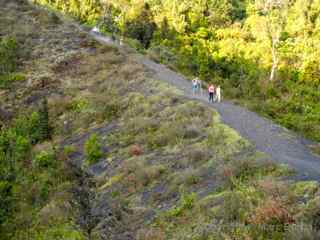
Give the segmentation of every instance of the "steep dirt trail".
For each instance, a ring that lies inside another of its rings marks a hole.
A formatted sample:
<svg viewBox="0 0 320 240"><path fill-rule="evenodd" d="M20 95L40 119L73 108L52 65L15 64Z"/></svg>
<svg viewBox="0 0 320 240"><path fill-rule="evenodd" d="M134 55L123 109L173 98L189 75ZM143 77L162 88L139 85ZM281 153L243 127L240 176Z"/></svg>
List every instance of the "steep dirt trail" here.
<svg viewBox="0 0 320 240"><path fill-rule="evenodd" d="M287 164L297 172L297 179L302 180L315 180L320 181L320 156L313 155L307 145L311 142L276 124L271 121L260 116L242 107L227 101L213 104L209 104L206 94L202 95L193 95L191 89L191 82L181 75L171 70L165 66L154 62L139 54L131 54L131 56L144 65L153 72L155 78L168 83L181 90L186 97L203 102L209 107L213 108L218 111L221 117L222 121L233 128L245 138L255 145L257 150L265 153L272 157L273 160L283 164ZM90 31L90 35L98 41L105 44L113 45L120 48L124 48L118 44L112 41L109 37L105 37ZM121 50L128 54L124 49Z"/></svg>

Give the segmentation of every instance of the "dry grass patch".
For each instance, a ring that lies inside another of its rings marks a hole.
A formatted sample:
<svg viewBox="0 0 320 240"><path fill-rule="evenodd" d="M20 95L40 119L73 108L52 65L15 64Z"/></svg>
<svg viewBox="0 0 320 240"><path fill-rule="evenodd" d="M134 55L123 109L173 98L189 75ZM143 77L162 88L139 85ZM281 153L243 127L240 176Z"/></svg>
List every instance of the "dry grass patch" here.
<svg viewBox="0 0 320 240"><path fill-rule="evenodd" d="M144 78L147 71L142 65L137 63L133 61L127 61L126 64L122 65L120 69L119 70L119 77L121 77L125 79L126 80L133 80L140 77Z"/></svg>
<svg viewBox="0 0 320 240"><path fill-rule="evenodd" d="M160 178L162 174L164 174L166 170L165 166L160 164L154 165L147 165L147 163L145 159L141 157L135 157L123 163L121 168L120 171L123 176L123 179L122 184L123 184L129 189L134 192L139 190Z"/></svg>
<svg viewBox="0 0 320 240"><path fill-rule="evenodd" d="M139 240L163 240L167 239L164 231L158 228L150 228L148 229L140 229L137 233L136 239Z"/></svg>
<svg viewBox="0 0 320 240"><path fill-rule="evenodd" d="M137 144L133 144L135 145L131 145L129 148L129 154L132 156L139 156L143 154L143 150L141 146Z"/></svg>
<svg viewBox="0 0 320 240"><path fill-rule="evenodd" d="M255 209L254 213L250 218L250 222L256 225L273 224L271 225L283 226L285 225L294 223L295 221L293 216L288 209L288 206L284 203L282 202L278 199L267 199L262 206L261 206L256 209Z"/></svg>
<svg viewBox="0 0 320 240"><path fill-rule="evenodd" d="M194 145L188 146L187 148L183 148L180 150L183 157L180 161L179 159L178 165L182 167L183 168L192 167L196 168L209 161L214 155L214 153L213 149L208 148L208 147L200 142L201 143L197 143Z"/></svg>

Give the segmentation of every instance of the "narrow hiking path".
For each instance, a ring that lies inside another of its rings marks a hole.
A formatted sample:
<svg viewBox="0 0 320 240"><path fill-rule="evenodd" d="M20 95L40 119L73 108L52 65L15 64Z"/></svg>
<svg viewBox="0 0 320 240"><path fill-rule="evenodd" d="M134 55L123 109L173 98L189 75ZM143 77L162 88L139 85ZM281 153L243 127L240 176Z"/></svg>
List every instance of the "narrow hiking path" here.
<svg viewBox="0 0 320 240"><path fill-rule="evenodd" d="M271 121L260 116L242 107L227 101L221 103L209 104L208 99L206 95L193 95L191 88L191 82L187 80L181 75L176 73L164 66L153 62L140 55L139 60L141 62L150 69L153 70L157 79L167 82L182 90L187 97L204 102L208 106L216 109L219 113L223 122L235 129L243 137L247 139L256 146L257 150L266 153L272 157L275 161L286 164L292 167L297 171L299 179L309 179L320 180L320 157L313 154L307 146L308 141L288 130L276 124Z"/></svg>
<svg viewBox="0 0 320 240"><path fill-rule="evenodd" d="M144 65L153 72L155 78L174 86L182 91L186 97L205 103L207 106L217 110L221 117L222 121L237 131L240 135L254 144L257 150L266 153L275 161L283 164L287 164L297 172L297 179L302 180L315 180L320 181L320 157L311 152L307 145L311 142L280 126L267 119L262 117L255 113L225 100L221 103L209 104L206 94L202 95L193 95L191 88L191 82L182 75L171 70L165 66L154 62L140 54L132 54L125 52L125 54L129 54L139 62ZM99 42L115 46L125 51L117 42L113 42L111 38L100 35L93 32L88 33Z"/></svg>

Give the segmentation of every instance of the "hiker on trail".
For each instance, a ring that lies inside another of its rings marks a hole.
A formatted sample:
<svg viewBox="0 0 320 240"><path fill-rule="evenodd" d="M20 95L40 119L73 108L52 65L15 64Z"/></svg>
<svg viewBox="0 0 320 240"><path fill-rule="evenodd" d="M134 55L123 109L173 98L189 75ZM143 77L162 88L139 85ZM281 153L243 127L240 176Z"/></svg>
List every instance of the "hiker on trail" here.
<svg viewBox="0 0 320 240"><path fill-rule="evenodd" d="M113 31L112 33L111 38L114 43L116 39L116 37L114 33Z"/></svg>
<svg viewBox="0 0 320 240"><path fill-rule="evenodd" d="M215 88L213 84L210 84L209 89L208 87L209 97L209 102L214 102L214 98Z"/></svg>
<svg viewBox="0 0 320 240"><path fill-rule="evenodd" d="M123 37L121 37L119 43L120 46L123 46Z"/></svg>
<svg viewBox="0 0 320 240"><path fill-rule="evenodd" d="M198 89L200 93L201 96L203 92L202 91L202 81L198 78L197 77L198 83Z"/></svg>
<svg viewBox="0 0 320 240"><path fill-rule="evenodd" d="M196 78L192 80L192 91L194 95L197 93L199 86L199 82L198 78Z"/></svg>
<svg viewBox="0 0 320 240"><path fill-rule="evenodd" d="M221 101L221 89L219 85L216 89L216 100L219 104Z"/></svg>

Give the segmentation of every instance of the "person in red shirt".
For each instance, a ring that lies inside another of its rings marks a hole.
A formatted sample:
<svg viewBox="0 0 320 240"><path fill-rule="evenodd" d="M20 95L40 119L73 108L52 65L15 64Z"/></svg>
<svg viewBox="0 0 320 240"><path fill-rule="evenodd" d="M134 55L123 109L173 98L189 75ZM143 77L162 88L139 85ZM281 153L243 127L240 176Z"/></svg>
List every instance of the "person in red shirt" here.
<svg viewBox="0 0 320 240"><path fill-rule="evenodd" d="M214 100L215 86L212 84L210 84L208 89L209 95L209 102L214 102Z"/></svg>

